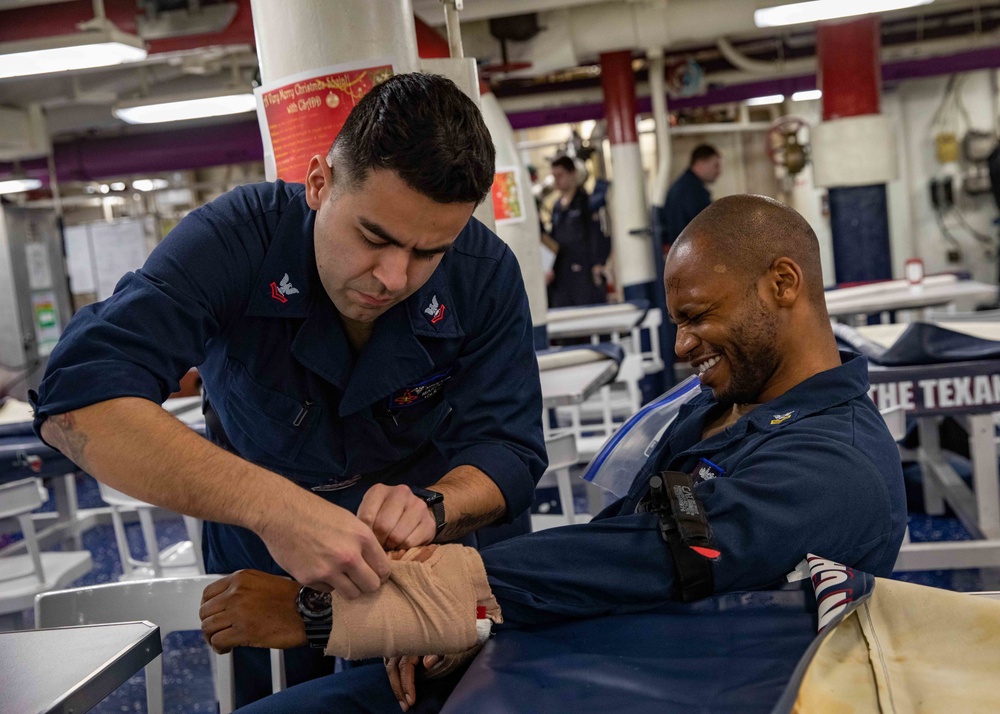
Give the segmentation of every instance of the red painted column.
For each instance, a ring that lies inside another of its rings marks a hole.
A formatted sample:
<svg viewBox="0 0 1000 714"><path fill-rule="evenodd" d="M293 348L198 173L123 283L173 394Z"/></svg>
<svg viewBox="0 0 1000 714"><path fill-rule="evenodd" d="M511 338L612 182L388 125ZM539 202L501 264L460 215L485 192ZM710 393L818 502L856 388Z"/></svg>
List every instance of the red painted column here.
<svg viewBox="0 0 1000 714"><path fill-rule="evenodd" d="M650 220L646 204L645 175L641 163L636 122L637 116L636 86L631 51L618 51L600 54L602 84L607 132L611 145L611 160L613 176L609 205L611 217L614 271L625 300L646 301L666 312L662 281L662 252L656 257L649 228ZM664 376L657 374L641 382L645 402L665 390ZM661 333L661 353L667 365L671 365L672 341L665 341ZM649 349L645 336L643 349ZM672 373L666 383L673 384Z"/></svg>
<svg viewBox="0 0 1000 714"><path fill-rule="evenodd" d="M838 23L822 23L817 26L818 85L823 91L822 102L823 120L880 113L881 76L880 54L880 21L878 15L868 15L855 20Z"/></svg>
<svg viewBox="0 0 1000 714"><path fill-rule="evenodd" d="M880 20L878 15L867 15L854 20L817 24L818 85L822 92L823 122L880 114L881 74L880 45ZM830 187L828 192L836 279L839 284L892 279L886 187L884 182L866 186ZM885 146L872 146L871 151L886 151ZM836 161L836 156L824 160Z"/></svg>
<svg viewBox="0 0 1000 714"><path fill-rule="evenodd" d="M632 53L626 50L600 54L601 78L608 135L612 145L619 144L634 143L638 142L636 126L637 107L635 77L632 68Z"/></svg>

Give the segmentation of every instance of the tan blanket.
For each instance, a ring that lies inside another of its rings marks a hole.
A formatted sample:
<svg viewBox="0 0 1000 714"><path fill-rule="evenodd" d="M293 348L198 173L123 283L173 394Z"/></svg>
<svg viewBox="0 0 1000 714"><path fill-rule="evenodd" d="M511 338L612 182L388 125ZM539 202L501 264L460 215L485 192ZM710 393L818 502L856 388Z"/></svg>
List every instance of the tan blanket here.
<svg viewBox="0 0 1000 714"><path fill-rule="evenodd" d="M801 714L852 713L902 714L925 713L969 714L1000 711L1000 600L937 589L877 577L873 594L828 634L806 671L793 711Z"/></svg>

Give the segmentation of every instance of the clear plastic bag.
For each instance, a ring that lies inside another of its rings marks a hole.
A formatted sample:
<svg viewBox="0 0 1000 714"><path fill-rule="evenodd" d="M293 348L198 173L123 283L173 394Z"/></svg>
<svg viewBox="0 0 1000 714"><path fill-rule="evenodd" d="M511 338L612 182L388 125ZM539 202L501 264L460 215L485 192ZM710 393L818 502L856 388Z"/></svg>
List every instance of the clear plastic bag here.
<svg viewBox="0 0 1000 714"><path fill-rule="evenodd" d="M624 497L630 489L639 471L655 448L663 434L676 417L681 406L692 399L700 393L700 383L696 374L688 378L642 408L625 423L604 445L588 466L582 478L620 497Z"/></svg>

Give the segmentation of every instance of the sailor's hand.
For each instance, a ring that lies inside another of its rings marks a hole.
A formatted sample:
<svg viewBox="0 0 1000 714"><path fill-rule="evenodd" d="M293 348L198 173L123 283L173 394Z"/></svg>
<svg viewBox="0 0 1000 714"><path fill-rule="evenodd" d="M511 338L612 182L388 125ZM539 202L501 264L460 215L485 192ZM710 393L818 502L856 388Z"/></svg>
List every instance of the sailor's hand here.
<svg viewBox="0 0 1000 714"><path fill-rule="evenodd" d="M407 486L389 486L382 484L376 484L366 493L358 510L358 518L371 528L382 547L387 550L404 549L430 543L436 535L436 524L433 514L425 501L413 494Z"/></svg>
<svg viewBox="0 0 1000 714"><path fill-rule="evenodd" d="M434 655L424 656L408 655L398 657L386 658L384 662L393 692L403 712L407 712L409 708L416 702L416 669L419 664L429 669L442 659Z"/></svg>
<svg viewBox="0 0 1000 714"><path fill-rule="evenodd" d="M592 276L595 286L599 287L603 287L605 283L605 266L601 264L592 265Z"/></svg>
<svg viewBox="0 0 1000 714"><path fill-rule="evenodd" d="M199 614L205 639L215 652L224 654L239 646L282 649L304 645L307 641L303 622L295 607L295 597L301 586L293 580L253 570L241 570L210 584L204 591Z"/></svg>
<svg viewBox="0 0 1000 714"><path fill-rule="evenodd" d="M385 665L392 689L402 710L406 712L416 702L416 681L419 673L422 679L437 679L448 675L465 666L481 649L481 645L477 645L464 652L445 656L434 655L393 657L384 660ZM422 666L422 671L417 670Z"/></svg>
<svg viewBox="0 0 1000 714"><path fill-rule="evenodd" d="M298 487L293 491L284 495L263 518L264 524L257 530L275 561L298 582L321 591L337 590L340 596L351 599L377 590L389 577L389 562L382 546L368 526L347 510L326 501L312 493Z"/></svg>

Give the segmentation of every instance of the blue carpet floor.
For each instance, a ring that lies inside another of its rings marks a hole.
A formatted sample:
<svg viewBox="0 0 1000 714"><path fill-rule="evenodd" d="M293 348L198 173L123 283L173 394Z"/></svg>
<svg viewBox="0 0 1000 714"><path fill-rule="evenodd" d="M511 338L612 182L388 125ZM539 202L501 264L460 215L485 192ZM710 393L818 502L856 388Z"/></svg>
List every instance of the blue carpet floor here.
<svg viewBox="0 0 1000 714"><path fill-rule="evenodd" d="M189 712L215 712L217 708L213 692L208 650L199 632L178 632L167 636L164 641L164 710L170 714L181 714ZM97 526L83 535L84 547L92 552L94 567L89 573L71 585L75 587L116 581L123 571L111 526ZM968 569L961 570L900 573L898 579L930 586L960 591L1000 590L1000 570ZM969 534L956 519L912 514L910 518L911 538L915 541L969 539ZM100 703L93 711L103 714L146 711L144 674L139 673ZM160 549L186 538L182 520L178 519L156 521ZM83 476L77 478L80 508L102 506L95 482L89 477ZM554 489L538 489L535 512L555 513L560 511L558 495ZM145 556L141 533L137 523L126 527L133 556ZM588 504L581 484L576 496L577 512L585 512ZM0 620L0 630L20 625ZM31 625L31 613L24 613L24 623ZM0 535L0 546L5 544L5 537Z"/></svg>

